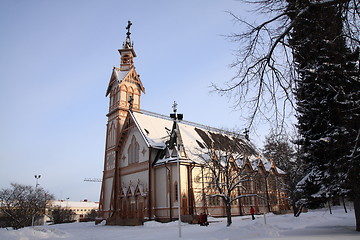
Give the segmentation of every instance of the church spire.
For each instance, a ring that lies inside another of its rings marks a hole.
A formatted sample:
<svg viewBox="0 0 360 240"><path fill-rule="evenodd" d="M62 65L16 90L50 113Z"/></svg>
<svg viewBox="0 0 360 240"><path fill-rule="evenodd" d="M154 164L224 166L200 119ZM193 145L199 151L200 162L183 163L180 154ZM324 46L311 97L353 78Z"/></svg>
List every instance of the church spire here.
<svg viewBox="0 0 360 240"><path fill-rule="evenodd" d="M123 44L122 49L120 49L118 50L121 56L120 70L123 71L127 71L133 67L134 65L133 58L136 57L136 54L133 48L133 44L131 41L130 36L131 34L130 29L132 24L131 21L128 21L127 27L125 29L127 30L125 42Z"/></svg>

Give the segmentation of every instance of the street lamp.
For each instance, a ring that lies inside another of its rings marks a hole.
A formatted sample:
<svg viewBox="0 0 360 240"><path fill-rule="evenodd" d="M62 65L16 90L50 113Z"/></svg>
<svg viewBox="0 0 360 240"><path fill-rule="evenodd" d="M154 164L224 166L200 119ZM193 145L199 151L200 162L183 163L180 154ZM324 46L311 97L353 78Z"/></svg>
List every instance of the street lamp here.
<svg viewBox="0 0 360 240"><path fill-rule="evenodd" d="M181 198L180 179L180 159L181 145L179 142L179 134L180 134L178 122L179 121L183 120L183 114L178 114L177 111L177 104L174 100L173 109L173 113L169 116L174 120L175 130L175 140L174 138L172 143L174 143L174 146L170 146L175 148L177 152L177 177L178 185L177 183L178 199L178 213L179 221L178 225L179 233L179 238L183 237L182 236L181 231Z"/></svg>
<svg viewBox="0 0 360 240"><path fill-rule="evenodd" d="M36 175L34 176L36 180L36 183L35 188L37 188L39 186L38 181L38 179L42 176L40 175Z"/></svg>
<svg viewBox="0 0 360 240"><path fill-rule="evenodd" d="M38 179L42 176L40 175L34 175L34 176L36 180L35 190L36 188L37 188L39 184L38 183ZM35 219L35 210L34 213L32 217L32 227L34 227ZM36 191L35 192L35 194L37 194Z"/></svg>

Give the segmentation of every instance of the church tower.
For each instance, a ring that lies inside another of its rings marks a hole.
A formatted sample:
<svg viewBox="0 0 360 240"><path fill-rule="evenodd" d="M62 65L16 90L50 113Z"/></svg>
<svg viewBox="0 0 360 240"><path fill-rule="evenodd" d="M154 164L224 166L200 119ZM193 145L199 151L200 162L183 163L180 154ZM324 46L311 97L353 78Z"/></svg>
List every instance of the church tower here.
<svg viewBox="0 0 360 240"><path fill-rule="evenodd" d="M121 49L118 50L120 54L120 67L115 67L114 66L106 93L106 97L109 97L109 111L107 115L108 119L107 125L105 153L103 177L100 199L100 212L103 216L102 217L107 218L113 209L113 196L112 198L114 184L114 180L117 155L117 143L119 140L119 135L124 123L126 117L129 111L138 111L140 108L141 93L145 93L145 90L135 69L133 60L136 56L130 37L130 28L132 23L128 20L126 38Z"/></svg>

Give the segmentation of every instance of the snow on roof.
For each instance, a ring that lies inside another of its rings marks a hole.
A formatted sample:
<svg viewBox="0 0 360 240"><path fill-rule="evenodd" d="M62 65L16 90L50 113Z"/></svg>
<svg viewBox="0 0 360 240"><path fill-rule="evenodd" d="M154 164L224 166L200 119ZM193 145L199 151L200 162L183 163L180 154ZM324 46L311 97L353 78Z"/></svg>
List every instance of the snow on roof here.
<svg viewBox="0 0 360 240"><path fill-rule="evenodd" d="M181 156L181 161L193 161L200 164L203 160L199 153L201 149L209 148L213 145L221 150L226 151L230 145L238 154L248 158L254 170L257 170L261 160L267 172L272 166L272 162L265 158L253 144L242 135L190 122L186 121L180 121L179 126L181 138L184 146L186 157ZM133 119L136 123L149 147L160 149L166 149L166 143L170 138L171 130L173 126L173 120L169 117L142 110L141 112L132 112ZM176 158L170 156L170 157L158 162L176 161ZM238 164L243 163L243 161L236 160ZM284 173L281 169L276 169L280 173Z"/></svg>
<svg viewBox="0 0 360 240"><path fill-rule="evenodd" d="M110 93L113 87L113 85L116 81L118 85L126 76L127 76L130 71L131 70L123 71L116 67L113 67L113 71L111 77L106 93L106 97ZM115 76L115 80L114 78Z"/></svg>
<svg viewBox="0 0 360 240"><path fill-rule="evenodd" d="M133 112L132 114L136 123L141 131L149 147L164 149L166 146L165 142L169 139L170 134L173 122L168 119L157 117L142 113L138 112Z"/></svg>
<svg viewBox="0 0 360 240"><path fill-rule="evenodd" d="M119 84L127 75L130 71L131 70L123 71L122 71L118 68L114 68L114 71L117 77L117 80Z"/></svg>
<svg viewBox="0 0 360 240"><path fill-rule="evenodd" d="M127 70L121 70L120 68L114 67L113 68L113 69L109 84L106 93L106 97L111 92L115 85L115 82L118 86L128 75L132 75L133 73L137 75L137 77L131 77L131 81L132 81L136 84L137 84L140 90L145 93L145 89L142 84L136 72L134 67L131 68Z"/></svg>

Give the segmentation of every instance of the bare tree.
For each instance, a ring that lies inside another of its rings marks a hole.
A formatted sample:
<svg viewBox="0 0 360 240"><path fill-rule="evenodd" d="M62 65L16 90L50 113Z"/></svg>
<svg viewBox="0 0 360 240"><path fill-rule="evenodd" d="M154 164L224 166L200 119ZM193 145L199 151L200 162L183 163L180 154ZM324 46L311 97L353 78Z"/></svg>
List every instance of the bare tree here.
<svg viewBox="0 0 360 240"><path fill-rule="evenodd" d="M359 0L254 0L245 3L256 3L258 13L267 13L267 19L259 24L253 24L231 13L236 21L247 27L248 29L228 37L240 43L238 57L233 65L238 69L237 75L223 87L214 86L219 93L228 94L235 99L237 108L249 107L249 126L253 125L256 118L260 116L273 120L282 127L288 107L297 111L299 137L298 142L301 146L302 159L305 163L309 181L305 181L304 187L313 191L309 196L316 194L327 195L339 192L347 193L354 201L356 221L356 230L360 232L360 189L357 183L360 179L359 148L360 141L359 112L360 93L359 88L360 11ZM314 185L313 177L318 179Z"/></svg>
<svg viewBox="0 0 360 240"><path fill-rule="evenodd" d="M0 201L1 205L0 210L1 214L7 218L6 226L15 228L16 229L31 225L34 217L43 217L45 213L45 209L50 205L50 201L55 197L47 191L40 187L35 188L29 185L25 185L14 183L12 183L10 188L0 190Z"/></svg>
<svg viewBox="0 0 360 240"><path fill-rule="evenodd" d="M252 127L257 118L264 118L272 121L276 123L277 127L283 127L285 118L294 110L296 105L294 95L294 91L297 87L296 78L298 74L296 71L296 63L293 58L293 48L288 44L291 37L291 33L300 18L309 11L309 8L333 5L341 5L341 9L344 21L344 27L343 34L348 41L349 45L355 48L359 46L360 40L359 34L360 8L360 3L356 0L310 0L306 1L284 0L259 0L249 1L244 0L244 4L253 4L255 7L254 12L258 15L263 14L267 19L260 23L253 23L238 16L234 12L229 12L235 22L246 28L238 33L229 34L228 38L233 41L239 44L236 54L236 59L231 66L237 70L237 74L223 86L213 84L214 89L222 95L226 95L234 100L234 107L243 110L248 109L246 116L248 120L248 128ZM301 5L298 2L306 2Z"/></svg>
<svg viewBox="0 0 360 240"><path fill-rule="evenodd" d="M220 198L225 205L227 220L227 226L232 225L232 218L231 207L234 202L236 203L240 198L258 196L255 194L241 194L240 189L246 189L244 182L250 182L253 176L253 173L249 171L244 171L243 164L245 160L245 156L239 153L230 147L225 150L216 149L212 147L208 148L198 149L199 153L197 154L202 160L205 171L204 172L205 192L208 197L213 198Z"/></svg>

